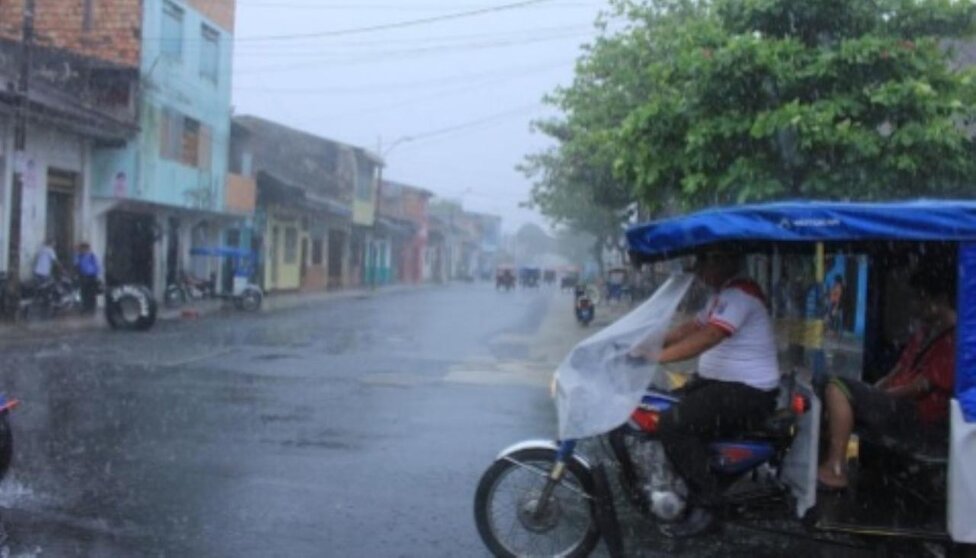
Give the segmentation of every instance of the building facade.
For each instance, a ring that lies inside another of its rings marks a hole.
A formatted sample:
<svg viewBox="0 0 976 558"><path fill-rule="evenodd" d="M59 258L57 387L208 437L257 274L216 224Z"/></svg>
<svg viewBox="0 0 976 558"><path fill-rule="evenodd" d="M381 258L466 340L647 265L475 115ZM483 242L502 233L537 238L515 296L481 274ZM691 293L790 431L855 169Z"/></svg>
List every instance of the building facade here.
<svg viewBox="0 0 976 558"><path fill-rule="evenodd" d="M380 165L378 157L364 149L321 137L254 116L242 116L234 118L235 132L231 153L237 152L245 131L252 158L251 167L257 178L258 201L255 218L255 234L260 236L263 266L263 282L266 290L308 290L358 286L381 276L386 248L385 239L375 234L376 216L377 179Z"/></svg>
<svg viewBox="0 0 976 558"><path fill-rule="evenodd" d="M92 160L94 240L96 248L102 248L109 280L147 284L158 294L182 273L204 277L221 272L220 263L189 257L191 248L221 245L228 231L241 230L241 207L252 205L242 198L250 187L239 180L229 180L228 167L230 131L232 56L235 0L144 0L127 4L128 13L138 9L139 71L141 94L138 101L139 133L134 140L96 147ZM238 207L228 208L227 199L238 200ZM243 188L232 193L228 188Z"/></svg>
<svg viewBox="0 0 976 558"><path fill-rule="evenodd" d="M139 1L107 0L95 6L90 3L42 3L33 20L33 36L28 53L21 36L25 17L23 1L0 3L0 268L21 280L30 278L35 256L45 239L50 240L62 261L70 261L77 243L97 237L93 225L94 155L101 146L124 143L137 136L138 126L139 66L141 45L137 38L140 27ZM23 150L16 138L18 114L25 124ZM28 80L26 94L20 76L25 68Z"/></svg>
<svg viewBox="0 0 976 558"><path fill-rule="evenodd" d="M421 283L424 279L424 262L429 228L428 213L428 203L433 194L425 189L385 179L381 186L379 210L380 220L389 222L386 228L389 232L390 242L389 265L384 282Z"/></svg>

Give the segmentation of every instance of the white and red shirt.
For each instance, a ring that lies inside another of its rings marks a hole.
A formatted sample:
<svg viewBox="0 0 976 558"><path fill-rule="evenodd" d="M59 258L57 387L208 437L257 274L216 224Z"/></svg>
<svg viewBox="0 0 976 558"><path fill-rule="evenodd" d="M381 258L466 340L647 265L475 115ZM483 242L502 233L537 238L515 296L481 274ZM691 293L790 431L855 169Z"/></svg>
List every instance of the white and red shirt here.
<svg viewBox="0 0 976 558"><path fill-rule="evenodd" d="M729 335L714 347L701 354L698 363L698 373L702 378L741 383L763 390L772 390L779 386L780 373L778 368L776 343L767 305L761 289L755 282L748 279L733 279L725 284L719 292L711 297L705 307L696 317L697 324L716 326Z"/></svg>

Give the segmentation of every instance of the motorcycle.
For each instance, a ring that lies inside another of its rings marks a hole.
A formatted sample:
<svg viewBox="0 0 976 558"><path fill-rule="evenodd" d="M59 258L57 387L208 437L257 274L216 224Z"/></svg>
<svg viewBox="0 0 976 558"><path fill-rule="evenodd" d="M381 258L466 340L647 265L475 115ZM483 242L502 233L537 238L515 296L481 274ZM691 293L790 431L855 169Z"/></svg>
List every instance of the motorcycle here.
<svg viewBox="0 0 976 558"><path fill-rule="evenodd" d="M23 282L11 294L10 277L3 273L0 277L0 291L2 298L2 314L22 317L29 320L40 319L46 319L78 309L81 305L80 285L74 277L66 276L38 281Z"/></svg>
<svg viewBox="0 0 976 558"><path fill-rule="evenodd" d="M192 276L184 272L180 272L177 282L168 285L164 294L164 303L169 308L176 308L192 300L202 300L212 298L216 296L216 279L213 274L209 279L200 279Z"/></svg>
<svg viewBox="0 0 976 558"><path fill-rule="evenodd" d="M10 399L4 394L0 394L0 481L6 476L12 461L13 453L13 439L8 417L11 411L18 406L20 402L15 399Z"/></svg>
<svg viewBox="0 0 976 558"><path fill-rule="evenodd" d="M593 302L584 286L576 286L574 289L574 311L576 319L583 327L587 327L593 319L595 314L595 310Z"/></svg>
<svg viewBox="0 0 976 558"><path fill-rule="evenodd" d="M605 464L594 464L577 451L578 440L520 442L502 451L482 476L475 496L475 515L478 532L489 550L497 556L512 557L537 553L540 546L551 549L545 555L577 557L588 556L603 537L611 556L622 555L623 544ZM797 434L798 421L810 408L810 400L791 386L786 388L788 404L777 411L754 430L728 440L717 441L709 446L711 472L718 478L727 507L742 512L791 502L791 488L783 475L784 463ZM608 443L625 495L640 512L662 525L675 521L684 515L688 492L682 480L673 470L657 437L660 416L680 400L680 394L649 390L626 423L602 436Z"/></svg>

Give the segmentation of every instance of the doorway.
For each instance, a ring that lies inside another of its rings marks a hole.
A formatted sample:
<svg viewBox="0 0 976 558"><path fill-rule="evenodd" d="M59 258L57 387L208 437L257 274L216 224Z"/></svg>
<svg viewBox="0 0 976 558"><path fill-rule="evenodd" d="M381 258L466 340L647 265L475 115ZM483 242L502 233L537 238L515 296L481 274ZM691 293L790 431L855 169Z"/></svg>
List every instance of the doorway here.
<svg viewBox="0 0 976 558"><path fill-rule="evenodd" d="M328 234L328 248L327 252L328 264L328 286L331 288L337 288L342 286L343 269L345 238L345 232L337 230L330 230Z"/></svg>
<svg viewBox="0 0 976 558"><path fill-rule="evenodd" d="M107 284L138 284L153 288L153 274L154 270L153 259L157 228L153 215L115 210L110 212L107 217L107 241L105 258L106 280Z"/></svg>
<svg viewBox="0 0 976 558"><path fill-rule="evenodd" d="M175 217L168 218L167 235L166 277L167 285L177 284L178 282L181 265L179 256L180 252L180 220Z"/></svg>
<svg viewBox="0 0 976 558"><path fill-rule="evenodd" d="M75 241L75 220L77 173L52 169L47 170L47 200L45 228L46 238L51 240L58 258L62 262L71 262L73 257Z"/></svg>

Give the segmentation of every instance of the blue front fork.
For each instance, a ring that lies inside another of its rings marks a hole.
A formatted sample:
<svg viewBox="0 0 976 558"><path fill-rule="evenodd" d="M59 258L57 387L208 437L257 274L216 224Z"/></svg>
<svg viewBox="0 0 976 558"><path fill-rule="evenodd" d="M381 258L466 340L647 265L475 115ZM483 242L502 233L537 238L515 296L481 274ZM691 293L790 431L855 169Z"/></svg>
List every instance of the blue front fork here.
<svg viewBox="0 0 976 558"><path fill-rule="evenodd" d="M575 450L577 444L577 440L566 440L558 442L557 458L557 462L565 464L569 458L571 458Z"/></svg>
<svg viewBox="0 0 976 558"><path fill-rule="evenodd" d="M567 462L572 456L576 446L576 440L567 440L559 442L555 461L539 498L535 513L536 517L540 518L545 515L550 499L555 488L560 482L565 473Z"/></svg>

